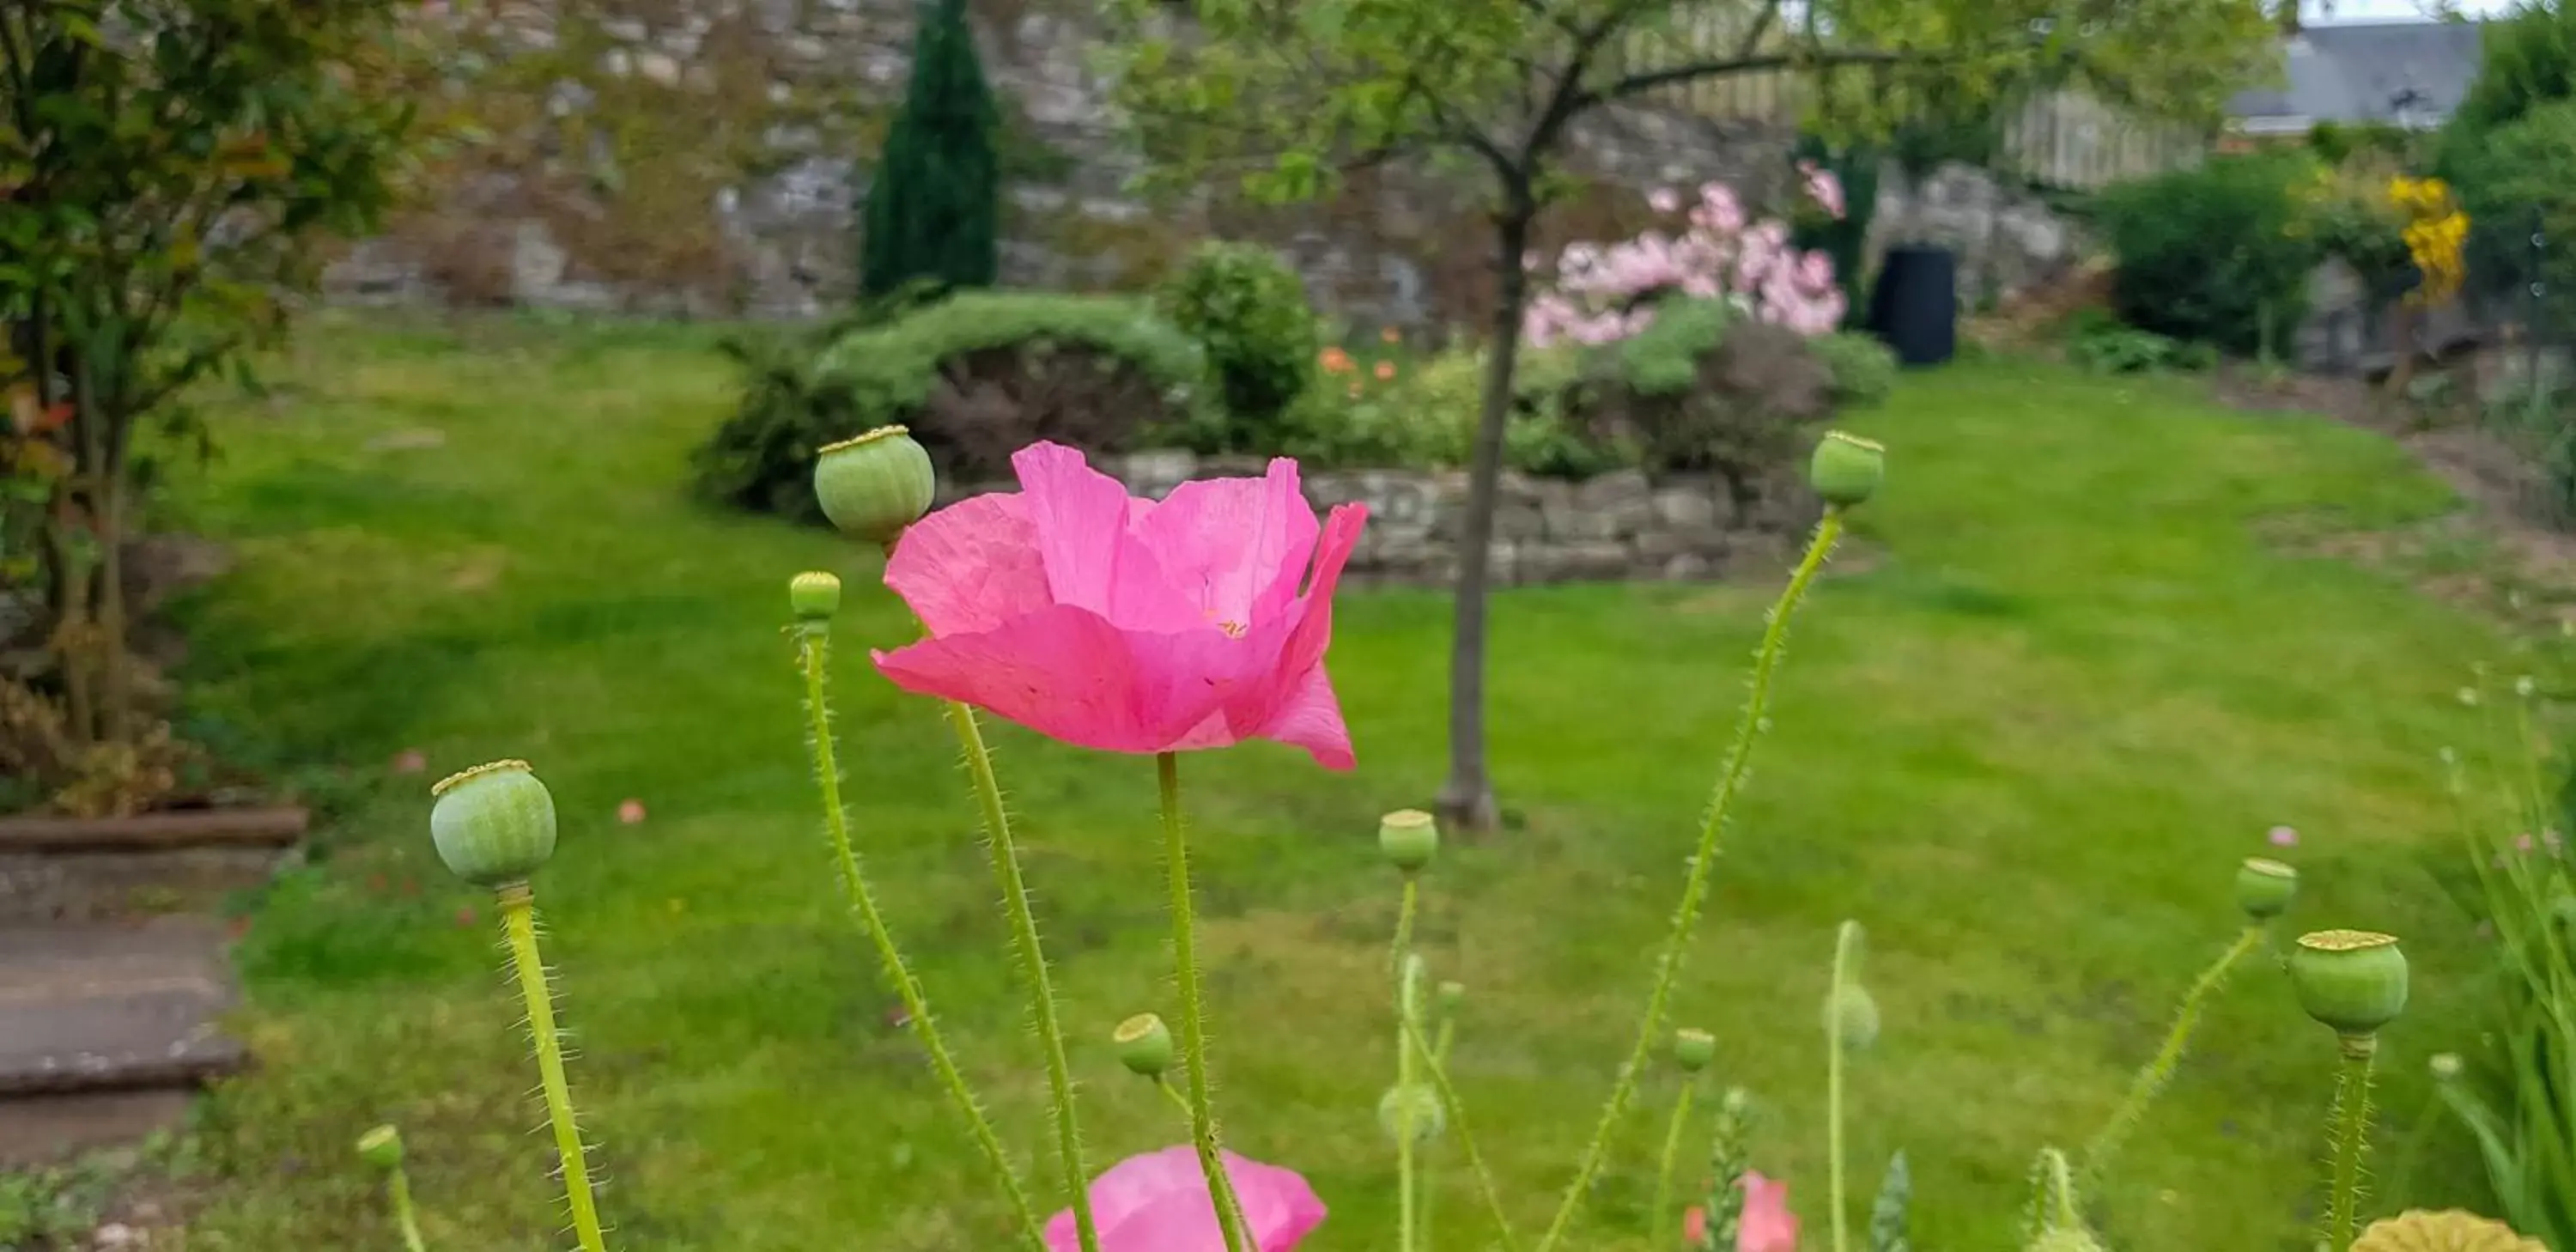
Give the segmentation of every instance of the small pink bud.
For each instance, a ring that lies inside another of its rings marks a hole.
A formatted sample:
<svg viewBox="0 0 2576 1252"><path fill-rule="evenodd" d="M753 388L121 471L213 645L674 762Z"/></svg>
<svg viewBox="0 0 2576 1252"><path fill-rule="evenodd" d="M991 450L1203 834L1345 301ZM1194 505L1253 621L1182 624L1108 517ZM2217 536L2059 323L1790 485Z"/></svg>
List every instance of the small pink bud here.
<svg viewBox="0 0 2576 1252"><path fill-rule="evenodd" d="M632 825L641 823L647 818L646 808L640 800L630 798L620 804L617 811L619 820L624 824Z"/></svg>
<svg viewBox="0 0 2576 1252"><path fill-rule="evenodd" d="M394 756L391 762L391 768L394 773L407 775L424 772L428 766L425 754L417 749L408 749Z"/></svg>
<svg viewBox="0 0 2576 1252"><path fill-rule="evenodd" d="M2284 825L2277 825L2268 832L2268 842L2275 847L2292 847L2298 845L2299 839L2297 831L2291 827Z"/></svg>

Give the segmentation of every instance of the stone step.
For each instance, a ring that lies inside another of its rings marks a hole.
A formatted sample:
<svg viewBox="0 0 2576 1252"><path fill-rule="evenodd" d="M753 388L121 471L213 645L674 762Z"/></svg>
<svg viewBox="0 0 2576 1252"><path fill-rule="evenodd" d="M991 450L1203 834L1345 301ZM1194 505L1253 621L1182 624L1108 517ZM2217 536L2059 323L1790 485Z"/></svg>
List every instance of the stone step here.
<svg viewBox="0 0 2576 1252"><path fill-rule="evenodd" d="M215 846L282 848L298 841L309 827L309 812L293 805L250 808L203 808L107 818L24 816L0 818L0 851L57 851L136 850Z"/></svg>
<svg viewBox="0 0 2576 1252"><path fill-rule="evenodd" d="M167 1108L167 1102L66 1099L78 1096L184 1090L242 1066L245 1051L216 1024L236 999L224 959L224 928L211 918L182 916L131 924L0 928L0 1158L35 1159L119 1134L136 1116Z"/></svg>

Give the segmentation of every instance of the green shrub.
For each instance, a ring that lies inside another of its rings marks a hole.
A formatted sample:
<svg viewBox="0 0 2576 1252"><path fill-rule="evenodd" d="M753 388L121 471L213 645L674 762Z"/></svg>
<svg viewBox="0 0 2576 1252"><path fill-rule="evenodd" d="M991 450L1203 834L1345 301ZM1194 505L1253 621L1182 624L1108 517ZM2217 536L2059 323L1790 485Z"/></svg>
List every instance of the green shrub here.
<svg viewBox="0 0 2576 1252"><path fill-rule="evenodd" d="M1318 322L1299 274L1268 249L1254 244L1211 242L1197 247L1159 292L1159 305L1174 325L1203 345L1231 420L1220 432L1220 446L1200 449L1207 452L1264 451L1275 426L1313 383L1320 338Z"/></svg>
<svg viewBox="0 0 2576 1252"><path fill-rule="evenodd" d="M826 347L794 341L737 342L729 348L745 375L739 408L693 456L697 489L709 499L809 521L821 518L810 486L817 449L883 424L910 425L949 482L971 483L1007 477L1010 453L1036 440L1051 439L1094 452L1122 451L1203 422L1204 359L1197 345L1138 300L1021 292L968 292L840 336Z"/></svg>
<svg viewBox="0 0 2576 1252"><path fill-rule="evenodd" d="M1317 466L1348 468L1452 468L1467 465L1480 416L1487 357L1480 349L1439 354L1397 366L1393 378L1380 382L1367 372L1351 379L1323 378L1291 411L1280 451ZM1517 368L1514 407L1506 426L1505 467L1536 476L1580 479L1633 463L1619 447L1593 442L1566 422L1560 405L1566 386L1575 377L1578 359L1573 349L1523 350Z"/></svg>
<svg viewBox="0 0 2576 1252"><path fill-rule="evenodd" d="M2216 364L2208 345L2188 343L2123 324L2103 310L2088 309L2078 314L2069 325L2067 351L2071 361L2090 372L2100 374L2133 374L2168 369L2197 370Z"/></svg>
<svg viewBox="0 0 2576 1252"><path fill-rule="evenodd" d="M1735 318L1712 301L1668 301L1652 328L1586 358L1581 371L1558 391L1557 409L1582 442L1653 473L1714 473L1727 481L1739 505L1749 505L1797 461L1813 423L1829 414L1836 402L1838 383L1818 343L1779 326Z"/></svg>
<svg viewBox="0 0 2576 1252"><path fill-rule="evenodd" d="M2473 275L2527 278L2534 262L2529 237L2536 229L2550 242L2539 258L2552 313L2563 319L2576 308L2576 250L2564 245L2576 233L2576 100L2545 104L2492 132L2446 136L2442 167L2472 224L2468 255ZM2491 281L2480 284L2488 289L2503 285ZM2510 284L2519 296L2519 281Z"/></svg>
<svg viewBox="0 0 2576 1252"><path fill-rule="evenodd" d="M1819 356L1832 378L1833 398L1838 407L1870 407L1882 403L1893 391L1899 367L1894 352L1874 335L1861 332L1840 332L1808 340L1808 347Z"/></svg>
<svg viewBox="0 0 2576 1252"><path fill-rule="evenodd" d="M2117 266L2112 297L2121 319L2136 327L2249 355L2284 343L2304 309L2306 286L2320 251L2303 218L2301 190L2315 178L2316 166L2305 153L2215 157L2203 165L2112 188L2103 199L2101 216Z"/></svg>
<svg viewBox="0 0 2576 1252"><path fill-rule="evenodd" d="M2482 54L2479 72L2453 114L2453 131L2477 135L2513 123L2543 106L2576 97L2576 13L2557 3L2536 3L2526 0L2507 15L2488 20L2481 27Z"/></svg>
<svg viewBox="0 0 2576 1252"><path fill-rule="evenodd" d="M996 145L1000 117L974 44L964 0L944 0L922 8L906 99L886 137L862 218L861 291L868 296L886 295L915 280L930 279L949 287L976 288L991 286L998 270L1001 170Z"/></svg>

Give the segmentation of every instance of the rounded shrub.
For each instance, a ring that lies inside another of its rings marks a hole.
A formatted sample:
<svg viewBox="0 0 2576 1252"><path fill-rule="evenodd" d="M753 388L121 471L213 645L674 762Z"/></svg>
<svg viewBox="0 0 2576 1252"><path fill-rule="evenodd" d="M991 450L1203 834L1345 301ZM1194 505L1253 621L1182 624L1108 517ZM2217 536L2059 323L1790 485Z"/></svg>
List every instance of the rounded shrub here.
<svg viewBox="0 0 2576 1252"><path fill-rule="evenodd" d="M1266 436L1311 384L1320 342L1319 324L1300 276L1274 253L1258 245L1218 241L1198 246L1158 292L1158 305L1173 324L1203 345L1230 420L1225 441L1233 446L1210 451L1268 451Z"/></svg>
<svg viewBox="0 0 2576 1252"><path fill-rule="evenodd" d="M2304 309L2308 281L2320 251L2303 213L2303 190L2315 180L2316 166L2305 154L2257 154L2216 157L2201 165L2116 187L2103 197L2101 219L2117 264L2112 297L2121 319L2132 326L2249 355L2265 348L2283 350Z"/></svg>

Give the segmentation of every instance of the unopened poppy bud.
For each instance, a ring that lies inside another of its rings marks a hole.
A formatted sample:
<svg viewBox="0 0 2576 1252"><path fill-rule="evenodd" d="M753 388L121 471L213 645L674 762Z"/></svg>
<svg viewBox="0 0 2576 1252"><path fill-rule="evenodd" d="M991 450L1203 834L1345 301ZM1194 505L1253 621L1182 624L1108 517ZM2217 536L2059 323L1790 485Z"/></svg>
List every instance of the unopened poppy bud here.
<svg viewBox="0 0 2576 1252"><path fill-rule="evenodd" d="M391 1170L401 1166L404 1153L399 1131L391 1125L379 1125L366 1132L357 1141L356 1150L361 1160L370 1166L382 1170Z"/></svg>
<svg viewBox="0 0 2576 1252"><path fill-rule="evenodd" d="M1865 1050L1873 1046L1879 1034L1881 1024L1879 1011L1873 996L1863 987L1856 984L1844 987L1838 996L1828 996L1824 1012L1824 1026L1830 1038L1851 1051Z"/></svg>
<svg viewBox="0 0 2576 1252"><path fill-rule="evenodd" d="M841 601L842 585L838 577L827 572L809 571L793 576L789 588L790 605L795 617L802 621L813 622L828 619L836 613Z"/></svg>
<svg viewBox="0 0 2576 1252"><path fill-rule="evenodd" d="M2243 912L2254 921L2265 921L2284 913L2295 897L2298 886L2298 874L2295 868L2283 862L2264 858L2249 858L2242 862L2235 881L2236 901Z"/></svg>
<svg viewBox="0 0 2576 1252"><path fill-rule="evenodd" d="M1173 1037L1165 1022L1157 1014L1145 1013L1126 1018L1115 1029L1112 1037L1120 1062L1133 1073L1150 1078L1160 1076L1170 1068L1175 1054Z"/></svg>
<svg viewBox="0 0 2576 1252"><path fill-rule="evenodd" d="M1827 431L1816 448L1810 463L1810 484L1829 505L1848 509L1870 499L1883 481L1885 452L1880 444L1838 431Z"/></svg>
<svg viewBox="0 0 2576 1252"><path fill-rule="evenodd" d="M937 491L936 473L926 451L901 425L880 427L849 440L820 449L814 475L816 496L826 516L844 534L877 545L891 544L903 531L929 511Z"/></svg>
<svg viewBox="0 0 2576 1252"><path fill-rule="evenodd" d="M1676 1064L1687 1073L1699 1073L1714 1061L1716 1051L1716 1041L1710 1033L1698 1029L1684 1028L1677 1031L1674 1038L1673 1053Z"/></svg>
<svg viewBox="0 0 2576 1252"><path fill-rule="evenodd" d="M1382 853L1390 863L1408 874L1418 872L1432 861L1438 849L1439 836L1435 818L1429 813L1417 810L1401 810L1386 814L1382 819L1378 840Z"/></svg>
<svg viewBox="0 0 2576 1252"><path fill-rule="evenodd" d="M2312 1018L2347 1036L2368 1036L2398 1017L2408 1003L2409 967L2395 936L2354 930L2331 930L2302 935L2292 950L2288 966L2301 1005Z"/></svg>
<svg viewBox="0 0 2576 1252"><path fill-rule="evenodd" d="M524 761L503 759L450 776L433 788L432 835L439 857L454 874L479 886L496 887L524 881L550 858L555 848L557 832L555 808L549 792Z"/></svg>
<svg viewBox="0 0 2576 1252"><path fill-rule="evenodd" d="M2430 1058L2428 1066L2433 1077L2438 1081L2446 1082L2459 1078L2464 1069L2461 1057L2455 1053L2439 1053Z"/></svg>
<svg viewBox="0 0 2576 1252"><path fill-rule="evenodd" d="M1416 1083L1389 1088L1383 1095L1378 1107L1378 1116L1382 1130L1392 1139L1401 1142L1409 1121L1414 1143L1418 1145L1437 1139L1445 1128L1444 1111L1435 1092L1427 1085Z"/></svg>
<svg viewBox="0 0 2576 1252"><path fill-rule="evenodd" d="M1435 1008L1442 1019L1454 1019L1462 1007L1467 989L1461 981L1444 981L1438 984L1435 993Z"/></svg>

